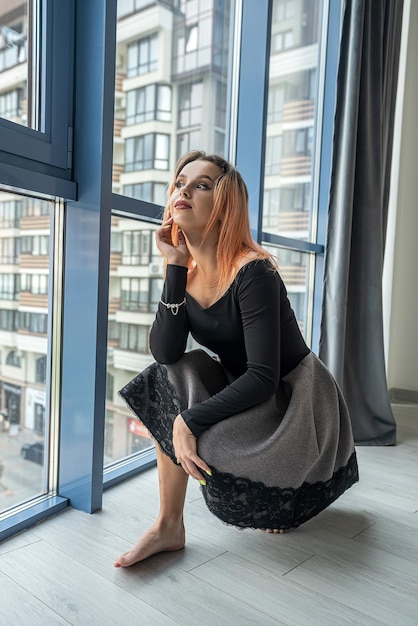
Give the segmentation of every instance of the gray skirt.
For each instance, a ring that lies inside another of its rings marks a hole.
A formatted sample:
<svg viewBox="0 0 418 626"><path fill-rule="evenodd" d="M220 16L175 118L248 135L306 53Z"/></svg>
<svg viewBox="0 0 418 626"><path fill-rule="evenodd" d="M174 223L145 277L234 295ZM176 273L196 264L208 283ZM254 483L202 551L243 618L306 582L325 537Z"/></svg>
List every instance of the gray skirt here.
<svg viewBox="0 0 418 626"><path fill-rule="evenodd" d="M285 529L299 526L327 507L358 479L358 470L348 409L337 384L324 364L311 352L280 383L277 393L268 400L247 410L219 422L208 429L198 438L198 453L212 469L213 474L201 490L209 510L226 523L242 528L270 528ZM167 455L176 463L172 440L172 422L181 411L203 401L219 391L233 379L218 362L202 350L195 350L185 354L179 361L171 365L152 364L125 386L119 393Z"/></svg>

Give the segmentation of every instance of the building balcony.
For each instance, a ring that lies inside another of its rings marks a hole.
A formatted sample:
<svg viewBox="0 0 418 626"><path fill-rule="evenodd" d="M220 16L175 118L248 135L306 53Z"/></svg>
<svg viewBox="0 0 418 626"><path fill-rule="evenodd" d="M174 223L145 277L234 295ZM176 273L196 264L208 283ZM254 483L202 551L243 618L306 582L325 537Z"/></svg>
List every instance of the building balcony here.
<svg viewBox="0 0 418 626"><path fill-rule="evenodd" d="M307 232L309 229L309 217L310 217L308 212L299 212L291 211L289 212L280 212L278 216L278 228L279 232L288 231L299 231Z"/></svg>
<svg viewBox="0 0 418 626"><path fill-rule="evenodd" d="M109 299L108 315L115 315L116 313L120 308L120 297L114 297Z"/></svg>
<svg viewBox="0 0 418 626"><path fill-rule="evenodd" d="M48 308L48 294L35 294L28 292L19 292L19 306L26 307L35 308L39 308L47 310Z"/></svg>
<svg viewBox="0 0 418 626"><path fill-rule="evenodd" d="M117 252L112 252L110 255L110 262L109 267L110 271L116 271L119 267L120 266L122 261L122 257L121 253Z"/></svg>
<svg viewBox="0 0 418 626"><path fill-rule="evenodd" d="M51 221L50 215L42 215L38 216L34 215L35 216L27 216L21 217L20 222L20 230L45 230L50 231L50 219Z"/></svg>
<svg viewBox="0 0 418 626"><path fill-rule="evenodd" d="M124 171L124 165L122 164L113 164L112 175L112 182L115 183L120 183L120 179L121 175Z"/></svg>
<svg viewBox="0 0 418 626"><path fill-rule="evenodd" d="M288 157L283 157L281 160L280 169L280 173L282 177L289 177L308 176L311 174L312 162L311 156L290 156Z"/></svg>
<svg viewBox="0 0 418 626"><path fill-rule="evenodd" d="M296 286L303 286L306 284L307 274L307 270L305 266L285 265L280 265L279 270L282 278L287 287Z"/></svg>
<svg viewBox="0 0 418 626"><path fill-rule="evenodd" d="M306 120L313 120L315 111L315 104L314 100L309 100L296 100L287 102L283 105L283 109L282 120L283 124L290 123L298 122Z"/></svg>
<svg viewBox="0 0 418 626"><path fill-rule="evenodd" d="M123 82L126 77L126 75L122 73L116 73L115 78L115 91L118 92L122 92L123 90Z"/></svg>
<svg viewBox="0 0 418 626"><path fill-rule="evenodd" d="M122 132L123 127L124 129L125 124L125 120L115 119L114 122L114 137L117 138L121 138Z"/></svg>
<svg viewBox="0 0 418 626"><path fill-rule="evenodd" d="M26 253L20 254L20 267L27 269L49 269L49 255L34 255Z"/></svg>

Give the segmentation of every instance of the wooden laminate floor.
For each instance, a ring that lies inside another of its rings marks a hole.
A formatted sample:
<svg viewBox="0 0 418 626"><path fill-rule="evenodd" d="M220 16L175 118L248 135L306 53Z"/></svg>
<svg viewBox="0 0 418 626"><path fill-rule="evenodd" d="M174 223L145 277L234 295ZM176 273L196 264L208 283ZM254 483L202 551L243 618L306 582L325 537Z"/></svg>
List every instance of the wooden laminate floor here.
<svg viewBox="0 0 418 626"><path fill-rule="evenodd" d="M394 405L398 426L398 445L394 447L359 447L358 452L361 480L328 509L299 529L284 535L271 535L258 531L241 531L225 526L206 510L196 483L189 485L185 515L188 533L186 550L180 552L161 554L127 570L113 568L113 559L129 547L152 521L157 511L157 477L155 468L105 492L103 510L93 516L69 509L29 530L0 544L0 626L103 625L259 626L263 625L314 626L359 625L418 626L418 406Z"/></svg>

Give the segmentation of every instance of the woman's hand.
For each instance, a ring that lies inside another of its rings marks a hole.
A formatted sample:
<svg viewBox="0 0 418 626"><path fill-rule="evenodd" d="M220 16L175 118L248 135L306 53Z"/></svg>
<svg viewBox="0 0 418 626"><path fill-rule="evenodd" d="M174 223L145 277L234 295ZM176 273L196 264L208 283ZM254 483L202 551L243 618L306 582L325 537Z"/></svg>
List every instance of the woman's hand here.
<svg viewBox="0 0 418 626"><path fill-rule="evenodd" d="M169 264L181 265L187 267L190 254L183 232L179 229L178 232L178 245L173 244L172 234L173 218L171 217L156 230L156 244L158 249L167 260Z"/></svg>
<svg viewBox="0 0 418 626"><path fill-rule="evenodd" d="M190 430L180 414L175 419L173 425L173 445L177 460L187 474L200 481L206 481L205 477L199 472L198 468L210 475L211 471L209 467L197 454L197 442L196 438Z"/></svg>

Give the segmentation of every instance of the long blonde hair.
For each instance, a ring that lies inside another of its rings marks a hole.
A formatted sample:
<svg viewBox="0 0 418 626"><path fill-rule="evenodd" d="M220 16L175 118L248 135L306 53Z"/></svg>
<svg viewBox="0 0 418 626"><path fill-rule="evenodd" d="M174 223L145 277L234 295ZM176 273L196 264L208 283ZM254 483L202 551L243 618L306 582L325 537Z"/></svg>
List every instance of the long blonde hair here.
<svg viewBox="0 0 418 626"><path fill-rule="evenodd" d="M220 156L207 154L202 151L191 151L179 158L176 165L173 179L168 188L168 201L164 211L163 222L170 217L169 199L174 190L177 178L182 170L188 163L198 160L207 161L219 167L221 174L215 181L213 209L210 216L202 237L202 244L211 231L215 228L219 228L219 235L217 247L218 292L222 291L224 287L228 286L238 270L240 260L249 252L254 252L258 258L268 258L275 264L270 254L254 241L250 230L248 206L248 193L246 185L241 175L233 165ZM178 244L178 225L172 224L172 231L173 244ZM191 258L189 265L190 269L194 266Z"/></svg>

